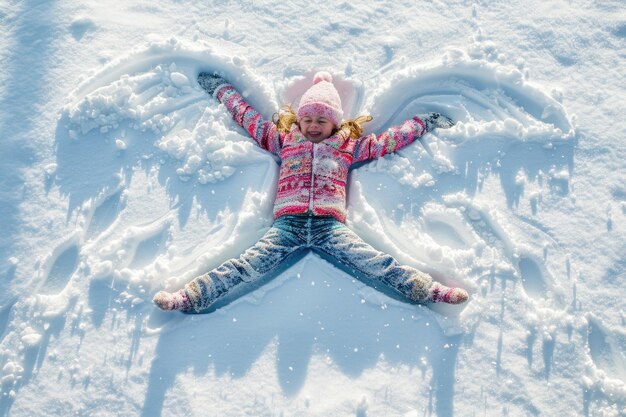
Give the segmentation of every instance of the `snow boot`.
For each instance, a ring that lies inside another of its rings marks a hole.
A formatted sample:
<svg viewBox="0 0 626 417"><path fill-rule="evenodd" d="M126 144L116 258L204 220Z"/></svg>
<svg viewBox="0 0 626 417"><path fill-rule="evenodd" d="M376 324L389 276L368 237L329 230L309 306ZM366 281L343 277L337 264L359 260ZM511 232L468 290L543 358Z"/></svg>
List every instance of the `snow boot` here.
<svg viewBox="0 0 626 417"><path fill-rule="evenodd" d="M442 284L435 281L428 290L427 302L436 303L441 302L451 304L459 304L463 303L467 301L469 297L467 291L461 288L453 288L445 286Z"/></svg>
<svg viewBox="0 0 626 417"><path fill-rule="evenodd" d="M160 291L154 296L153 301L159 308L165 311L170 311L174 310L183 311L188 311L192 309L192 305L184 289L182 289L174 293L170 293L165 291Z"/></svg>

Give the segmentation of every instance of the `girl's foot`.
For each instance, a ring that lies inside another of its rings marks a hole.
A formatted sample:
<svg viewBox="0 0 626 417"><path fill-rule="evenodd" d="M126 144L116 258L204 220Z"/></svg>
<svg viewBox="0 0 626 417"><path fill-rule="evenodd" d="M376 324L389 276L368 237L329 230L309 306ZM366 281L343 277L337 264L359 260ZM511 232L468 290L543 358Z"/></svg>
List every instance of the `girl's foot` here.
<svg viewBox="0 0 626 417"><path fill-rule="evenodd" d="M437 303L441 302L451 304L460 304L468 300L469 295L465 289L459 288L453 288L445 286L437 282L434 282L428 291L428 295L427 302Z"/></svg>
<svg viewBox="0 0 626 417"><path fill-rule="evenodd" d="M174 293L170 293L165 291L160 291L154 296L153 301L159 308L165 311L177 310L180 311L187 311L192 309L192 305L184 289L182 289Z"/></svg>

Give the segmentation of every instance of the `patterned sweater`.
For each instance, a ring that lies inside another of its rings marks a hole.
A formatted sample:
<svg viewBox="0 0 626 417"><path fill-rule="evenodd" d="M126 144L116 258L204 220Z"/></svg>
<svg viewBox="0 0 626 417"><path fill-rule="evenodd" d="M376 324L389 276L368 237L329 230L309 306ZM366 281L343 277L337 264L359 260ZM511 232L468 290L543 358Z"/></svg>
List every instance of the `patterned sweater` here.
<svg viewBox="0 0 626 417"><path fill-rule="evenodd" d="M306 139L295 123L289 133L280 133L273 122L264 120L260 114L245 102L243 98L232 85L224 84L216 89L214 96L225 105L237 123L246 130L259 146L279 157L281 162L278 186L274 207L274 218L289 214L311 214L315 216L331 216L344 223L346 218L346 185L349 168L354 164L383 156L408 145L427 132L425 125L419 118L415 117L378 135L372 134L355 139L350 138L348 129L339 130L336 134L316 144Z"/></svg>

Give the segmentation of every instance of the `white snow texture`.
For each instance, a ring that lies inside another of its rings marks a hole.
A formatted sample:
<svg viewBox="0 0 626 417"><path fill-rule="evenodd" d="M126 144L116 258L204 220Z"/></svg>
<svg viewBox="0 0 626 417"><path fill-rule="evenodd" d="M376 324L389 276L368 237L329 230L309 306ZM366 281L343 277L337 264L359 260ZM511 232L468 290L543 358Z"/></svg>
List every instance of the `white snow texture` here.
<svg viewBox="0 0 626 417"><path fill-rule="evenodd" d="M339 3L279 2L113 2L4 2L0 12L0 216L0 416L581 416L626 417L626 314L623 303L626 274L626 117L626 8L621 1L585 2L356 1ZM417 114L437 111L457 121L452 129L434 131L400 151L352 169L348 190L348 226L372 245L448 284L468 288L471 300L463 306L415 306L374 288L311 253L289 264L257 286L244 288L203 316L161 312L150 301L158 290L178 291L189 280L254 245L272 223L272 206L278 174L278 161L257 146L218 103L201 90L195 79L200 71L216 71L232 82L267 119L284 103L296 104L319 70L330 71L342 98L345 117L372 114L365 133L380 132Z"/></svg>

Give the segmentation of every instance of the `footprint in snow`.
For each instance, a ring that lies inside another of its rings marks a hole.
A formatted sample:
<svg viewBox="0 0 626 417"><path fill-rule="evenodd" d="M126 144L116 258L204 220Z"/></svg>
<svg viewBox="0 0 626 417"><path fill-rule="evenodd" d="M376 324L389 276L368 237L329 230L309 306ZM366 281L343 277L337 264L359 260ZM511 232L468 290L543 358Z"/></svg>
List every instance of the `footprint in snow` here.
<svg viewBox="0 0 626 417"><path fill-rule="evenodd" d="M588 327L588 339L589 352L594 365L605 373L608 377L620 380L626 385L626 334L618 331L611 331L607 329L595 317L590 317Z"/></svg>
<svg viewBox="0 0 626 417"><path fill-rule="evenodd" d="M156 234L148 237L142 240L137 244L133 258L128 268L135 269L140 269L153 261L159 254L163 252L166 246L166 241L169 236L166 229L164 229Z"/></svg>
<svg viewBox="0 0 626 417"><path fill-rule="evenodd" d="M124 205L124 199L122 198L123 190L120 190L102 200L100 204L98 204L90 220L86 233L86 238L88 239L97 236L111 226L118 217Z"/></svg>
<svg viewBox="0 0 626 417"><path fill-rule="evenodd" d="M66 287L77 267L79 258L79 247L74 244L63 250L57 256L53 255L54 259L49 271L43 279L43 281L37 293L49 295L60 293Z"/></svg>
<svg viewBox="0 0 626 417"><path fill-rule="evenodd" d="M453 249L465 249L469 248L477 241L478 237L474 231L469 227L457 210L424 210L424 220L425 230L440 246L447 246Z"/></svg>
<svg viewBox="0 0 626 417"><path fill-rule="evenodd" d="M518 263L518 265L520 272L522 285L526 294L530 297L537 300L547 298L548 286L546 277L547 271L542 271L543 268L530 256L520 256Z"/></svg>

